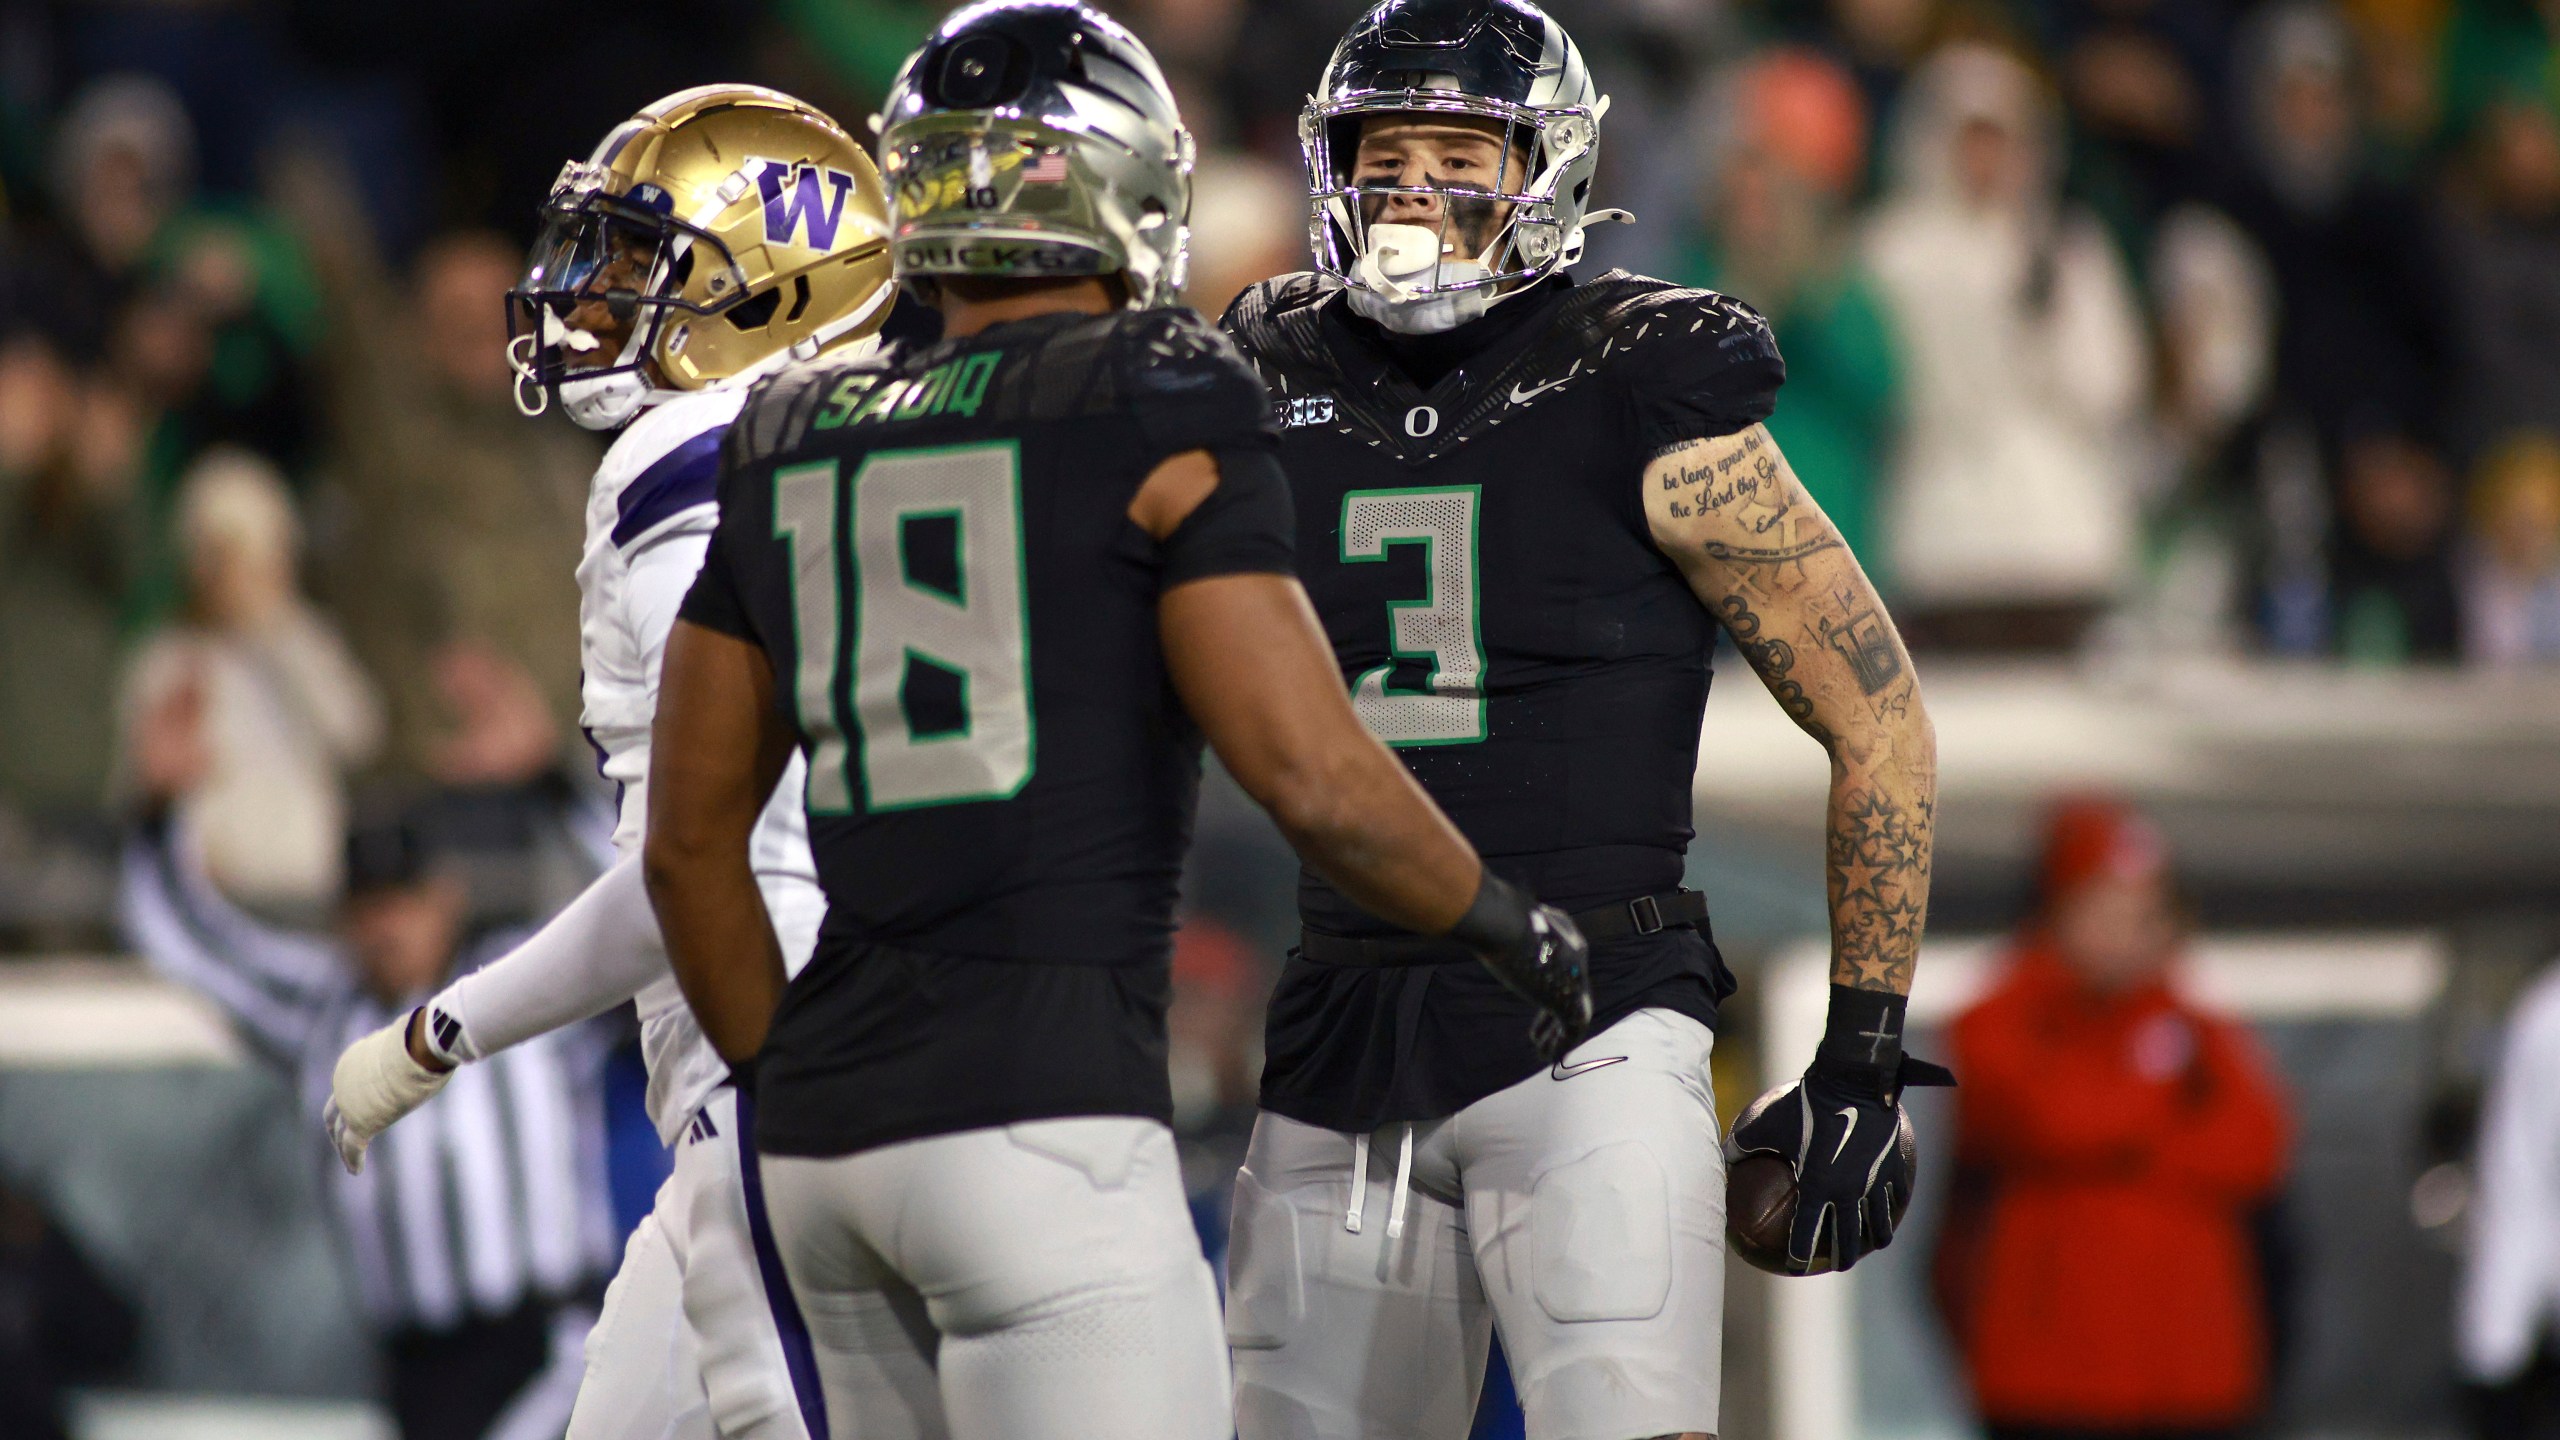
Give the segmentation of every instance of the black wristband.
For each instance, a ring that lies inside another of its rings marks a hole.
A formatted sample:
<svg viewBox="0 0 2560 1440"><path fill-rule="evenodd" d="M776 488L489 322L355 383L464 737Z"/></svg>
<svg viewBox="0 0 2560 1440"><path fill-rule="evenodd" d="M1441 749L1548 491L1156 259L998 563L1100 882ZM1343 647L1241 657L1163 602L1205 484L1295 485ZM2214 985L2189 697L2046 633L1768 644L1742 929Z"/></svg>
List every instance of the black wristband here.
<svg viewBox="0 0 2560 1440"><path fill-rule="evenodd" d="M1530 900L1526 894L1502 880L1487 868L1482 873L1480 886L1470 906L1448 933L1448 937L1481 954L1502 955L1518 953L1531 941Z"/></svg>
<svg viewBox="0 0 2560 1440"><path fill-rule="evenodd" d="M1881 1087L1891 1092L1901 1068L1908 997L1887 991L1869 990L1832 984L1825 1033L1816 1053L1816 1064L1838 1073L1874 1076Z"/></svg>

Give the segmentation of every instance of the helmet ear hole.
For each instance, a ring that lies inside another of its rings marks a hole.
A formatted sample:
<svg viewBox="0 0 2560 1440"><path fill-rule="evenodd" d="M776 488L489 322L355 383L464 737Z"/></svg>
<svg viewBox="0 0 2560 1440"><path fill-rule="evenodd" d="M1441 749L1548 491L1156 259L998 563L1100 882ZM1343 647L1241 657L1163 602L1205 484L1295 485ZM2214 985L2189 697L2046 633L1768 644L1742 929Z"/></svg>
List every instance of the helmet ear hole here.
<svg viewBox="0 0 2560 1440"><path fill-rule="evenodd" d="M812 292L807 275L794 276L795 295L791 308L784 318L785 323L796 323L807 310L812 300Z"/></svg>
<svg viewBox="0 0 2560 1440"><path fill-rule="evenodd" d="M774 287L733 307L724 316L732 326L741 331L762 329L771 322L781 299L780 287Z"/></svg>
<svg viewBox="0 0 2560 1440"><path fill-rule="evenodd" d="M960 40L945 55L935 77L938 104L955 109L979 109L1019 99L1028 82L1030 66L1019 42L1007 34L983 31Z"/></svg>

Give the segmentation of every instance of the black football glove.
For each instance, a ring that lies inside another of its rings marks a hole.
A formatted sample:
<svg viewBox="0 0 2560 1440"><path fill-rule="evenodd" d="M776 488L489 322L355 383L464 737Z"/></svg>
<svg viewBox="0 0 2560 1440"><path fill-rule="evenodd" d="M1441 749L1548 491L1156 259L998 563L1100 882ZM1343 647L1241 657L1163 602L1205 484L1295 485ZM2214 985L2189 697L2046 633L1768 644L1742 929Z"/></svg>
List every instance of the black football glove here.
<svg viewBox="0 0 2560 1440"><path fill-rule="evenodd" d="M1521 892L1486 871L1477 898L1449 935L1470 947L1497 978L1538 1008L1529 1038L1542 1060L1552 1063L1587 1036L1593 1013L1587 942L1568 914L1553 906L1533 903Z"/></svg>
<svg viewBox="0 0 2560 1440"><path fill-rule="evenodd" d="M1728 1160L1759 1151L1787 1158L1797 1179L1797 1204L1787 1249L1790 1264L1799 1275L1847 1270L1866 1254L1888 1245L1912 1194L1916 1168L1916 1140L1900 1102L1905 1086L1954 1084L1945 1068L1901 1054L1899 1035L1906 1002L1901 996L1834 986L1830 1023L1816 1058L1796 1085L1763 1097L1737 1120L1727 1145Z"/></svg>

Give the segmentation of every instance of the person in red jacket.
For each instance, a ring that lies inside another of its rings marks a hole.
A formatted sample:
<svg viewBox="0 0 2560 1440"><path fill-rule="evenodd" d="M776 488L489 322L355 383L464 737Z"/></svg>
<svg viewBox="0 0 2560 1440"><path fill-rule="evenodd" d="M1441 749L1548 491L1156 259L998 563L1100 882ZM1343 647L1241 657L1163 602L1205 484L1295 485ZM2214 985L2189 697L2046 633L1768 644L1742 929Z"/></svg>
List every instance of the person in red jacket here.
<svg viewBox="0 0 2560 1440"><path fill-rule="evenodd" d="M1977 1404L1992 1440L2075 1440L2090 1437L2196 1440L2231 1434L2263 1411L2269 1388L2268 1310L2251 1220L2285 1175L2289 1128L2285 1101L2245 1029L2177 995L2169 981L2185 930L2159 832L2130 809L2086 799L2056 808L2040 874L2040 902L1995 987L1955 1023L1959 1185L1939 1259L1939 1280Z"/></svg>

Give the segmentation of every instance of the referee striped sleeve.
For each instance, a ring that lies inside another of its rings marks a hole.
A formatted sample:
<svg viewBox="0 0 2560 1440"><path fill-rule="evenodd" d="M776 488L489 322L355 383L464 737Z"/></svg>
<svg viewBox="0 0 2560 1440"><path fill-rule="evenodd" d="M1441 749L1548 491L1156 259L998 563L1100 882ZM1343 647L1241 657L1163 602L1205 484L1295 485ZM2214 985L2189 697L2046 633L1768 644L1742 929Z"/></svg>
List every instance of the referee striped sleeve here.
<svg viewBox="0 0 2560 1440"><path fill-rule="evenodd" d="M282 1062L293 1063L310 1043L329 1038L320 1030L322 1019L344 1005L354 982L343 961L331 948L257 924L240 913L191 870L165 825L139 835L127 845L123 867L119 908L128 941L156 971L204 993L227 1011L253 1042Z"/></svg>

